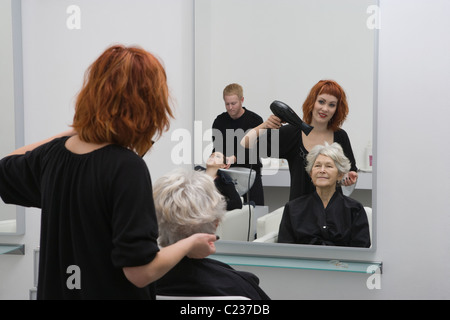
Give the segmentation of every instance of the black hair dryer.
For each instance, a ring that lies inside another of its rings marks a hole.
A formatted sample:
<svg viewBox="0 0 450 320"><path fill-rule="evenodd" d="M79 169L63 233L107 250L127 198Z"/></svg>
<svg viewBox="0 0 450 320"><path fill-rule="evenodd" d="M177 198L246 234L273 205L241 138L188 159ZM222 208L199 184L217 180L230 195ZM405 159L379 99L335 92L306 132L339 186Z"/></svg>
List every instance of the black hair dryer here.
<svg viewBox="0 0 450 320"><path fill-rule="evenodd" d="M286 122L294 126L299 127L307 136L313 128L313 127L309 125L302 121L298 115L286 104L280 101L275 100L271 103L270 108L273 114L279 118L284 122Z"/></svg>

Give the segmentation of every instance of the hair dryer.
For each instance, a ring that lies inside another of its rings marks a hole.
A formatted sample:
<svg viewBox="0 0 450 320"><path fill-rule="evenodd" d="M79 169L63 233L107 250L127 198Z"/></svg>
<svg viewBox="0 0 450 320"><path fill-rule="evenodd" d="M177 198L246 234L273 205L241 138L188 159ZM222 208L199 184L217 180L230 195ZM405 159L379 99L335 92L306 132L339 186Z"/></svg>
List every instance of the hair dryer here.
<svg viewBox="0 0 450 320"><path fill-rule="evenodd" d="M297 114L286 104L280 101L275 100L271 103L270 108L273 114L279 118L283 121L300 128L307 136L313 128L313 127L303 122Z"/></svg>

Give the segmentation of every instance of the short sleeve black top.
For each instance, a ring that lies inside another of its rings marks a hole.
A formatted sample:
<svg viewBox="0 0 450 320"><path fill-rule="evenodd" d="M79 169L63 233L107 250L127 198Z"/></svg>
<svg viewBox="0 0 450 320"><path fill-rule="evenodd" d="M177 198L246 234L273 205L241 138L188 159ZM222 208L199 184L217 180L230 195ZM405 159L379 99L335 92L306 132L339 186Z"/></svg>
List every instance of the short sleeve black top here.
<svg viewBox="0 0 450 320"><path fill-rule="evenodd" d="M303 144L301 128L296 127L288 124L281 127L275 135L272 129L267 131L268 146L268 154L280 158L287 159L290 173L290 185L291 183L289 200L292 200L300 196L314 192L315 188L308 173L306 172L305 167L307 163L306 158L308 152ZM347 134L343 129L338 129L334 134L334 141L341 145L346 156L350 160L351 166L351 171L357 171L356 163L349 138ZM276 148L276 144L275 137L278 137L278 142L279 148ZM278 154L273 154L274 150L278 150ZM263 137L259 139L265 139Z"/></svg>
<svg viewBox="0 0 450 320"><path fill-rule="evenodd" d="M154 284L141 289L136 287L125 278L122 267L143 265L152 261L159 250L157 244L158 230L152 194L151 178L144 160L128 149L115 145L110 145L86 154L75 154L64 148L68 136L49 142L24 155L9 156L0 161L0 195L5 202L28 207L42 208L38 292L38 299L147 299L154 298ZM79 282L82 286L78 289L68 285L68 281ZM78 267L78 275L68 271L70 266Z"/></svg>

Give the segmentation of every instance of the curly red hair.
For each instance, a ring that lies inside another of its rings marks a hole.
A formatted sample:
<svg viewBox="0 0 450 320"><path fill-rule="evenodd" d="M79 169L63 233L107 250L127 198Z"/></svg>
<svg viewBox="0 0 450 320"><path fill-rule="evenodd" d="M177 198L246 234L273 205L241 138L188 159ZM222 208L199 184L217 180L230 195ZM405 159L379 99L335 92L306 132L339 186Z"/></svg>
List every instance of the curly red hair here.
<svg viewBox="0 0 450 320"><path fill-rule="evenodd" d="M337 131L341 127L347 116L349 111L348 104L345 92L341 86L336 82L332 80L321 80L312 88L308 96L303 104L303 119L306 123L311 124L312 118L312 111L318 95L323 94L328 94L336 97L338 101L336 111L334 115L328 123L328 129L333 131Z"/></svg>
<svg viewBox="0 0 450 320"><path fill-rule="evenodd" d="M173 115L168 101L169 95L165 70L157 58L148 52L138 47L127 47L120 45L114 45L105 50L97 60L86 71L84 82L75 104L75 113L72 126L78 133L81 140L92 143L114 143L130 149L142 156L150 149L153 144L152 138L161 136L163 132L168 130L170 125L170 119Z"/></svg>

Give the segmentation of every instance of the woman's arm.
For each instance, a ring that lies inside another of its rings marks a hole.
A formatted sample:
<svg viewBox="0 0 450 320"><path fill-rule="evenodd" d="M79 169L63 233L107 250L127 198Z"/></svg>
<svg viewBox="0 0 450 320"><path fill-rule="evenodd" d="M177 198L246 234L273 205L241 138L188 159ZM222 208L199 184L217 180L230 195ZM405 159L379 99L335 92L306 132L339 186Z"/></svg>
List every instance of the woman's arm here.
<svg viewBox="0 0 450 320"><path fill-rule="evenodd" d="M76 134L76 132L73 128L68 130L60 133L56 135L41 141L27 145L17 149L9 154L8 155L8 156L13 155L17 155L24 154L29 151L31 151L40 146L48 142L53 140L53 139L65 136L72 136Z"/></svg>
<svg viewBox="0 0 450 320"><path fill-rule="evenodd" d="M240 143L242 147L249 149L253 148L258 138L262 133L266 133L268 128L269 129L278 129L281 127L282 123L281 119L275 116L276 115L271 115L267 120L260 125L250 130L249 131L243 138Z"/></svg>
<svg viewBox="0 0 450 320"><path fill-rule="evenodd" d="M131 267L124 267L123 271L127 279L136 286L140 288L144 287L160 278L177 264L182 259L186 256L190 258L199 259L203 258L215 252L215 247L214 243L217 239L216 235L206 234L194 234L194 235L179 241L169 246L162 248L151 262L143 266Z"/></svg>
<svg viewBox="0 0 450 320"><path fill-rule="evenodd" d="M343 177L342 184L345 186L349 186L354 184L357 182L358 176L356 162L349 137L345 130L341 129L335 133L335 141L341 145L345 155L349 160L351 164L350 172Z"/></svg>
<svg viewBox="0 0 450 320"><path fill-rule="evenodd" d="M227 206L227 210L241 209L242 207L242 202L241 198L235 188L234 184L229 184L223 183L221 192L227 199L226 198Z"/></svg>

